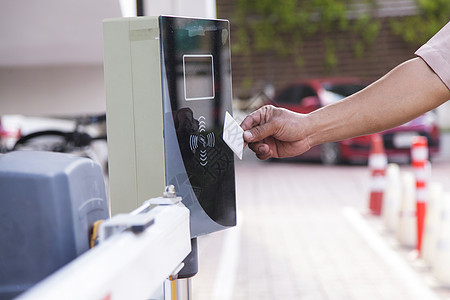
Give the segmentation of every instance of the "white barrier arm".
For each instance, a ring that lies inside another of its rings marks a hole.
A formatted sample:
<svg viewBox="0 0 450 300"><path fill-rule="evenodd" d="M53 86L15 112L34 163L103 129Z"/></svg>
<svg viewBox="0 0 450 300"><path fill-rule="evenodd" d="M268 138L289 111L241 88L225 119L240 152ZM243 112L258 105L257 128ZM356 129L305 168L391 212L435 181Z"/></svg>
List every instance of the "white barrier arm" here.
<svg viewBox="0 0 450 300"><path fill-rule="evenodd" d="M145 213L154 217L154 223L150 225L142 232L137 234L130 231L126 231L116 234L79 257L23 294L17 299L29 300L44 299L49 300L72 299L76 300L129 299L149 299L157 289L161 288L163 281L177 269L190 251L189 210L181 204L177 205L159 205Z"/></svg>

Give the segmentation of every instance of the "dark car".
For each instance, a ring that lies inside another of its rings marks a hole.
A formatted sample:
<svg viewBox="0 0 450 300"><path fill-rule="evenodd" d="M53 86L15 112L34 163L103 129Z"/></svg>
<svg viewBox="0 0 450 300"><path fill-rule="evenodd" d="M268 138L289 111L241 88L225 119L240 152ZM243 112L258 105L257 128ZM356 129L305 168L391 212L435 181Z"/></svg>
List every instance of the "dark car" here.
<svg viewBox="0 0 450 300"><path fill-rule="evenodd" d="M313 79L296 81L280 91L276 94L273 101L273 105L286 108L293 111L301 113L308 113L327 105L331 104L359 91L370 83L354 78L329 78L327 79ZM412 137L419 135L427 137L428 141L430 157L439 152L439 129L437 125L437 120L435 112L429 112L405 124L390 130L382 132L385 150L390 161L409 161ZM371 135L368 135L345 140L339 142L327 143L314 147L297 158L304 160L320 160L325 164L335 164L347 162L358 162L362 163L367 162L370 151L371 139Z"/></svg>

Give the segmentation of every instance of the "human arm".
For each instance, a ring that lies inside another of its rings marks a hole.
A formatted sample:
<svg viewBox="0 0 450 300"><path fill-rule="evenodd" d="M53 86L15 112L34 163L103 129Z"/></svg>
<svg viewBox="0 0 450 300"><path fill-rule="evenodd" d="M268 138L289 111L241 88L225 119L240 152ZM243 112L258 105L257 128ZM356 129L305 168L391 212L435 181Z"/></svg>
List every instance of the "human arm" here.
<svg viewBox="0 0 450 300"><path fill-rule="evenodd" d="M340 140L381 131L397 126L415 118L450 99L450 91L437 75L428 66L421 58L414 58L400 65L371 85L361 91L333 104L322 108L306 115L299 114L271 106L264 107L254 112L245 118L241 125L244 130L244 139L260 159L266 159L270 157L286 157L298 155L306 151L311 147L322 143Z"/></svg>

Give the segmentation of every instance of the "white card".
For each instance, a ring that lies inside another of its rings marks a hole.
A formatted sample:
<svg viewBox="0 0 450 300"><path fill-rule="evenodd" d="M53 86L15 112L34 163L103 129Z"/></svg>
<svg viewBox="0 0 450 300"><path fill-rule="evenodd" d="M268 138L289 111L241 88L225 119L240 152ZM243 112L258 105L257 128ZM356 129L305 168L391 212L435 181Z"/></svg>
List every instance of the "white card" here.
<svg viewBox="0 0 450 300"><path fill-rule="evenodd" d="M244 147L244 140L243 135L244 131L240 126L228 112L226 112L225 117L223 135L223 139L226 143L241 160L242 158Z"/></svg>

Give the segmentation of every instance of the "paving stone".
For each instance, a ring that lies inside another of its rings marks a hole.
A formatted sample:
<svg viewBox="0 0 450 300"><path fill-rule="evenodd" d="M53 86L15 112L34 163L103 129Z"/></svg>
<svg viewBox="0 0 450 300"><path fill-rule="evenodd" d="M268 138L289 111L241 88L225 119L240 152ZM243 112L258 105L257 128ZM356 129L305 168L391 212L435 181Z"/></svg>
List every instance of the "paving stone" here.
<svg viewBox="0 0 450 300"><path fill-rule="evenodd" d="M238 262L231 299L318 299L365 299L420 299L412 290L411 283L392 271L391 267L378 252L371 248L365 239L343 213L343 208L352 207L372 228L374 220L366 216L370 175L366 166L345 166L325 167L319 164L275 163L244 161L236 164L238 213L243 217L239 225L240 242ZM220 258L222 241L227 233L223 231L212 235L199 238L200 254L200 272L194 279L194 300L212 299L216 268ZM442 296L425 283L420 288L436 295Z"/></svg>

